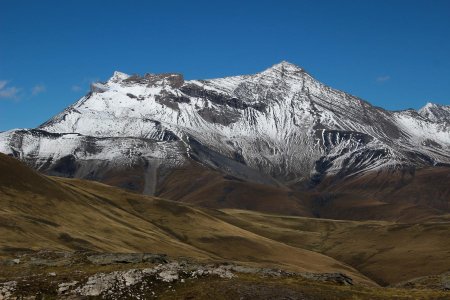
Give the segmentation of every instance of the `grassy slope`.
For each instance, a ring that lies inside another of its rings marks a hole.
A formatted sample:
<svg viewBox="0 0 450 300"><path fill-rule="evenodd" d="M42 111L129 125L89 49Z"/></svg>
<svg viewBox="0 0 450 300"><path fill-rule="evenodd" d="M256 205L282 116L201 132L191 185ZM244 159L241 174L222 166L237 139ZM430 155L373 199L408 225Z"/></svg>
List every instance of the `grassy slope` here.
<svg viewBox="0 0 450 300"><path fill-rule="evenodd" d="M0 240L0 250L3 255L22 249L86 249L110 252L147 252L166 253L172 256L186 256L209 260L229 260L247 263L286 268L299 271L320 272L344 272L360 282L372 283L355 270L333 259L321 254L287 245L256 234L228 223L193 207L183 204L130 193L102 184L80 180L45 177L31 170L14 159L1 155L0 176L0 236L5 237Z"/></svg>
<svg viewBox="0 0 450 300"><path fill-rule="evenodd" d="M343 221L297 217L279 216L239 210L226 210L221 214L215 215L230 223L258 234L294 246L319 252L335 258L352 266L364 274L383 285L396 283L413 278L426 275L443 273L450 269L450 222L446 221L433 222L418 224L400 224L383 221Z"/></svg>
<svg viewBox="0 0 450 300"><path fill-rule="evenodd" d="M326 283L315 282L302 279L285 277L279 278L262 278L258 276L244 274L240 274L236 277L231 279L205 278L198 280L187 281L185 284L177 284L173 285L173 290L162 292L159 296L160 299L215 299L219 300L236 299L310 299L333 300L346 300L350 299L367 300L380 300L391 299L406 300L427 299L444 300L449 298L449 292L430 290L419 290L388 288L378 288L358 286L343 286Z"/></svg>
<svg viewBox="0 0 450 300"><path fill-rule="evenodd" d="M421 276L441 273L450 269L450 255L449 220L444 216L436 217L435 222L408 225L382 221L342 221L270 215L261 213L235 210L218 211L126 192L103 184L74 179L53 178L40 175L13 159L0 154L0 256L22 249L87 249L110 252L160 252L175 256L187 256L207 260L231 260L245 263L285 268L300 271L325 272L341 271L361 282L370 282L349 265L381 284L391 284ZM198 199L208 197L208 193L203 193Z"/></svg>
<svg viewBox="0 0 450 300"><path fill-rule="evenodd" d="M210 208L231 208L253 210L271 212L288 215L312 216L308 208L305 207L300 200L302 195L300 192L295 192L286 187L279 187L247 182L220 173L203 167L196 164L191 164L190 166L177 169L170 174L162 183L158 191L158 195L163 198Z"/></svg>
<svg viewBox="0 0 450 300"><path fill-rule="evenodd" d="M269 186L243 181L194 164L188 167L177 169L167 176L160 186L157 194L164 198L193 204L209 208L227 208L253 210L277 214L350 220L379 220L416 223L443 216L450 213L450 167L439 167L433 168L374 172L350 178L328 177L318 187L312 188L302 183L288 187L284 186Z"/></svg>
<svg viewBox="0 0 450 300"><path fill-rule="evenodd" d="M331 178L326 179L318 188L324 196L318 206L311 201L309 205L321 218L359 220L383 220L414 223L426 221L430 219L443 216L450 213L450 168L446 167L436 167L432 168L374 172L342 180Z"/></svg>

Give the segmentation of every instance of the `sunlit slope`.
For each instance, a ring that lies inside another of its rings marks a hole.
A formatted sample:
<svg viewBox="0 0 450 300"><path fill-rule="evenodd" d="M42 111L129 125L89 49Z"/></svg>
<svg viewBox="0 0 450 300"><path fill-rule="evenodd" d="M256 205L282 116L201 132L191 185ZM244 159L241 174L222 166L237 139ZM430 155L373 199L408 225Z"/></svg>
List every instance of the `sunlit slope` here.
<svg viewBox="0 0 450 300"><path fill-rule="evenodd" d="M440 274L450 270L450 220L443 217L440 221L414 224L403 224L381 221L345 221L283 216L272 215L240 210L225 210L220 214L215 214L219 218L260 235L297 247L319 252L335 258L352 266L367 276L381 284L392 284L422 276Z"/></svg>
<svg viewBox="0 0 450 300"><path fill-rule="evenodd" d="M11 158L1 155L0 224L0 250L3 255L23 250L55 249L74 250L86 249L108 252L147 252L166 253L172 256L182 256L210 260L225 260L262 265L282 267L298 271L319 272L343 272L353 277L357 281L370 283L370 281L348 266L324 255L285 244L256 234L228 223L191 206L126 192L122 190L101 184L81 180L44 177Z"/></svg>

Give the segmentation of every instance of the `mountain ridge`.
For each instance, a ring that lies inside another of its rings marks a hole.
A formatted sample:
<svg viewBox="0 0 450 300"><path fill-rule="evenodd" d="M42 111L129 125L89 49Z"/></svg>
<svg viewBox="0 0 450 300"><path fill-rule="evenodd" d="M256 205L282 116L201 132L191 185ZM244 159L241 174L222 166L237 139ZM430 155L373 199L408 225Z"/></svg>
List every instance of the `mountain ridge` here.
<svg viewBox="0 0 450 300"><path fill-rule="evenodd" d="M51 175L85 178L104 181L113 176L120 186L153 194L174 169L195 162L207 168L250 182L279 186L306 180L313 187L328 177L345 178L370 172L436 166L450 166L450 128L448 123L432 121L424 111L390 111L373 106L367 101L327 86L315 79L302 68L286 62L281 62L259 73L204 80L185 80L180 73L133 75L117 72L107 81L93 84L90 92L72 105L35 129L0 132L0 152L20 158L36 169ZM439 113L445 106L437 106ZM141 175L133 174L138 168Z"/></svg>

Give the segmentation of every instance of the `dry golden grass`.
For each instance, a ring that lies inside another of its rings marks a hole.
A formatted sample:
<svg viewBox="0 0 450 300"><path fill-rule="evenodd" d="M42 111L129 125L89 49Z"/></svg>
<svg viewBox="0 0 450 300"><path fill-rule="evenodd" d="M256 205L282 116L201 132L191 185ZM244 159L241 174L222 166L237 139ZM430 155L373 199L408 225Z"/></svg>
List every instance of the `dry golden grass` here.
<svg viewBox="0 0 450 300"><path fill-rule="evenodd" d="M226 280L215 278L204 278L197 280L190 280L183 284L174 284L173 290L165 291L159 295L159 299L216 299L220 300L233 299L303 299L340 300L383 300L387 299L406 300L414 300L419 299L426 300L437 299L442 300L449 299L450 292L429 290L412 290L393 288L383 288L356 286L343 286L311 281L299 278L263 278L250 274L239 274L237 277Z"/></svg>
<svg viewBox="0 0 450 300"><path fill-rule="evenodd" d="M6 183L0 191L0 235L5 238L0 239L0 251L4 255L23 249L37 250L41 249L68 250L86 249L107 252L142 252L165 253L171 256L184 256L207 260L223 260L277 267L299 271L318 272L343 272L354 278L358 282L373 283L352 268L336 260L319 253L295 247L264 237L228 223L194 207L179 203L131 193L102 184L75 179L52 178L43 176L29 169L11 158L2 157L2 173L12 172L16 179L1 181Z"/></svg>
<svg viewBox="0 0 450 300"><path fill-rule="evenodd" d="M103 184L81 180L47 177L39 174L13 159L0 154L0 252L0 256L7 256L22 250L50 249L55 250L73 250L84 249L105 252L142 252L165 253L173 257L190 257L207 261L232 261L242 264L283 268L298 271L321 272L344 272L358 282L373 285L373 280L380 284L393 284L417 277L442 273L450 269L450 224L448 216L435 217L434 222L415 224L399 224L383 221L343 221L276 215L241 210L200 208L190 205L131 193Z"/></svg>
<svg viewBox="0 0 450 300"><path fill-rule="evenodd" d="M385 220L406 223L414 223L425 222L435 218L439 218L450 213L450 168L445 166L419 169L407 169L376 171L342 179L330 177L326 178L317 188L320 193L327 196L320 205L315 205L317 199L313 198L310 205L320 217L332 219L365 220Z"/></svg>
<svg viewBox="0 0 450 300"><path fill-rule="evenodd" d="M370 278L383 285L396 283L421 276L444 273L450 269L450 222L446 221L424 223L420 224L400 224L383 221L344 221L273 215L239 210L223 210L223 213L215 213L216 216L230 223L258 234L287 244L292 246L322 253L335 258L352 266Z"/></svg>
<svg viewBox="0 0 450 300"><path fill-rule="evenodd" d="M167 199L175 200L180 202L189 203L208 208L230 208L252 210L289 215L313 216L309 210L300 199L304 196L303 193L293 191L287 187L267 185L244 181L238 179L204 167L193 163L192 165L177 169L169 174L162 183L158 191L158 196Z"/></svg>

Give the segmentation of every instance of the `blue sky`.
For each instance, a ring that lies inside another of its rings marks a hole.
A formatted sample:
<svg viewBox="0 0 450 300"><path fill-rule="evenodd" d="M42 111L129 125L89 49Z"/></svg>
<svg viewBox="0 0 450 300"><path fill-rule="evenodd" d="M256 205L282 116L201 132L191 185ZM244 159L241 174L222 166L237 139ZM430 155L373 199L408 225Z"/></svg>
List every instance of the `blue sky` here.
<svg viewBox="0 0 450 300"><path fill-rule="evenodd" d="M263 1L132 1L40 1L0 0L0 130L24 127L35 127L77 100L88 90L91 81L108 79L115 70L131 73L181 72L189 79L255 73L283 60L300 65L316 78L332 87L352 93L376 105L390 109L420 108L428 101L450 105L450 1L381 1L324 1Z"/></svg>

